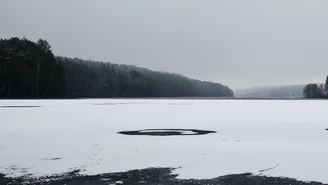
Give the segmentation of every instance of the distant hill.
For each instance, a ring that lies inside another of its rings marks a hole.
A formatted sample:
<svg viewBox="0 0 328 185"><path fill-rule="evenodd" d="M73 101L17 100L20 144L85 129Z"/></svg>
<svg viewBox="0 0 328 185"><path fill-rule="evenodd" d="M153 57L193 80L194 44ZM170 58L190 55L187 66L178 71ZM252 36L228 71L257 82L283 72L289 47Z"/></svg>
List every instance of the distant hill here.
<svg viewBox="0 0 328 185"><path fill-rule="evenodd" d="M70 58L57 56L56 59L64 68L67 86L66 91L66 96L71 97L233 97L234 93L229 87L221 84L207 81L202 81L189 78L179 74L157 71L153 71L145 68L141 68L133 65L115 64L108 62L93 61L76 58ZM77 85L82 83L82 85Z"/></svg>
<svg viewBox="0 0 328 185"><path fill-rule="evenodd" d="M158 72L130 65L121 65L108 62L100 62L75 58L71 58L56 56L52 52L50 44L45 40L39 39L36 43L24 38L12 38L10 39L0 39L0 98L61 98L102 97L106 98L111 97L233 97L234 92L227 86L217 83L192 79L179 74L163 72Z"/></svg>
<svg viewBox="0 0 328 185"><path fill-rule="evenodd" d="M306 85L302 85L297 85L277 86L257 87L253 87L245 89L236 90L235 93L235 97L257 98L302 98L303 96L303 90Z"/></svg>

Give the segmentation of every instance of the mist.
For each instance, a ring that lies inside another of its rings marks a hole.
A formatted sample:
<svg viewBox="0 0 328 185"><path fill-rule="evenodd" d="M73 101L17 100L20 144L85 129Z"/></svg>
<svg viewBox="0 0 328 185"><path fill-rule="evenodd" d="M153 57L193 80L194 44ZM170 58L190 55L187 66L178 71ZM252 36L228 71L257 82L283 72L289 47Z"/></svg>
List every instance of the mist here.
<svg viewBox="0 0 328 185"><path fill-rule="evenodd" d="M144 0L134 1L108 1L104 0L94 1L81 0L69 1L60 0L54 1L33 0L29 1L17 0L2 0L0 4L0 38L19 37L26 37L32 40L40 38L48 40L55 54L63 56L97 60L123 64L131 64L155 70L179 73L194 78L226 84L235 89L253 86L261 86L299 84L304 84L312 82L322 82L327 74L328 62L327 44L328 22L328 1L322 0L309 1L305 0L279 0L273 1L251 0L247 1L239 0L234 1L224 0L219 1L209 0L201 1L197 0L161 1Z"/></svg>

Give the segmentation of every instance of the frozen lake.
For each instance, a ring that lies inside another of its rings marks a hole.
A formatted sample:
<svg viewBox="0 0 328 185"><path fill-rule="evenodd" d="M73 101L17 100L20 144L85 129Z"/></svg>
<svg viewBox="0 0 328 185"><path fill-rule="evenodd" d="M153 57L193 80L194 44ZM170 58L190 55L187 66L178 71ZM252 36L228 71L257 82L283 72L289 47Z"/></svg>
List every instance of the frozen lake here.
<svg viewBox="0 0 328 185"><path fill-rule="evenodd" d="M281 176L295 178L299 180L318 181L328 183L328 120L328 101L293 100L176 100L118 99L114 100L102 99L87 99L83 100L0 100L0 173L16 175L31 173L38 176L48 174L66 172L72 169L84 169L86 174L93 174L125 171L150 167L181 167L174 172L180 174L179 178L211 178L223 175L250 172L259 175L261 170L274 168L261 173L270 176ZM117 132L124 131L148 129L187 129L213 130L217 132L203 135L161 136L127 135L118 134Z"/></svg>

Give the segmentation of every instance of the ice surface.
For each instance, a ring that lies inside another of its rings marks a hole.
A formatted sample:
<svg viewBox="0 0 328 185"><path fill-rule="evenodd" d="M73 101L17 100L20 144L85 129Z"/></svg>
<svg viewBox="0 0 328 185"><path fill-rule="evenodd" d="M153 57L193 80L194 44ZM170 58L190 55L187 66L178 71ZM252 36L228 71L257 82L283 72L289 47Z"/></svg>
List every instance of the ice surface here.
<svg viewBox="0 0 328 185"><path fill-rule="evenodd" d="M328 101L294 100L287 101L279 100L174 100L87 99L83 100L0 100L0 106L42 106L27 108L0 108L0 172L7 173L15 171L14 176L23 173L31 173L35 175L41 175L65 172L73 168L85 169L87 174L115 172L152 167L182 167L175 171L182 178L210 178L222 175L250 172L258 174L260 170L271 168L279 164L276 168L264 172L263 175L292 177L301 180L328 182L328 130L328 105ZM149 129L186 129L194 129L213 130L218 133L205 135L187 136L154 137L150 136L132 136L117 134L119 131ZM61 158L58 160L44 160L44 159ZM11 166L21 170L10 170ZM176 103L180 106L171 106Z"/></svg>

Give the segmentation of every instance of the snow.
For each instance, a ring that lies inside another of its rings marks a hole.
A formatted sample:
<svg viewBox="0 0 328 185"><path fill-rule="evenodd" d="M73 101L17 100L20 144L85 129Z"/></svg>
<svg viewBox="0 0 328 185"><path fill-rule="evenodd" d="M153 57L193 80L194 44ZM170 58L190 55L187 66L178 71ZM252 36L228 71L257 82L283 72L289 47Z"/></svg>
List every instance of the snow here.
<svg viewBox="0 0 328 185"><path fill-rule="evenodd" d="M324 130L328 127L328 101L298 100L173 100L94 99L84 99L80 100L0 100L0 174L14 171L13 176L28 173L36 175L47 175L68 171L72 169L84 169L84 174L91 174L117 172L150 167L181 167L174 172L180 174L178 178L211 178L223 175L251 172L259 175L261 170L270 169L261 173L270 176L281 176L294 178L307 181L317 181L328 183L328 131ZM215 130L217 133L205 135L185 136L133 136L116 134L120 131L150 129L187 129ZM29 108L7 108L2 106L42 106ZM61 158L58 160L44 160L44 159ZM19 170L11 170L14 166Z"/></svg>

